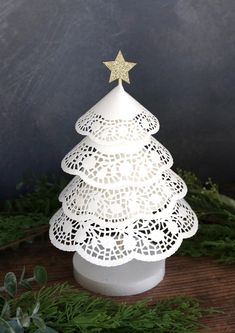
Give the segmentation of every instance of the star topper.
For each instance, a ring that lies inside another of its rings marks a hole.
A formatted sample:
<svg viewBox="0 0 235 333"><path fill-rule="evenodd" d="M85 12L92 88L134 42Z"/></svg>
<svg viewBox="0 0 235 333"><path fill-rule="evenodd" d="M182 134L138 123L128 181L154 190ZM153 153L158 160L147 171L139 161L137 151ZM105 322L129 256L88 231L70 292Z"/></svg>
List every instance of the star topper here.
<svg viewBox="0 0 235 333"><path fill-rule="evenodd" d="M127 62L126 62L120 49L114 61L103 62L103 64L107 67L108 67L111 72L109 80L109 83L118 79L120 84L122 80L128 83L130 83L129 77L129 73L128 73L136 64L137 63Z"/></svg>

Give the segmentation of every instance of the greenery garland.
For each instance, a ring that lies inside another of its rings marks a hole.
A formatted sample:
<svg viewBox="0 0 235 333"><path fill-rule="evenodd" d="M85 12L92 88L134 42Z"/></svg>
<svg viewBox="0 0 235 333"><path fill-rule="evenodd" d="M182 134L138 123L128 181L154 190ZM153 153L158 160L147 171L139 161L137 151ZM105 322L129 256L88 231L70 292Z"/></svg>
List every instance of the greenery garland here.
<svg viewBox="0 0 235 333"><path fill-rule="evenodd" d="M212 183L210 179L204 184L191 172L183 171L178 169L177 172L185 181L188 187L188 193L186 198L199 218L200 224L198 232L194 237L184 241L177 253L178 255L201 256L205 255L214 257L217 260L226 264L230 264L235 263L235 200L219 193L218 185ZM68 178L49 177L43 177L39 179L34 177L19 184L17 188L25 194L20 194L15 200L7 201L2 205L0 212L0 249L17 245L20 241L30 239L48 230L48 222L51 215L59 208L58 195L66 185L68 181Z"/></svg>
<svg viewBox="0 0 235 333"><path fill-rule="evenodd" d="M47 275L46 269L40 266L36 266L34 270L34 276L26 279L24 269L18 282L14 273L10 272L5 275L4 286L0 288L5 297L0 297L0 333L7 333L98 333L139 333L167 333L171 332L178 333L199 333L202 326L200 321L203 316L210 315L221 311L212 308L208 309L202 308L196 299L188 296L180 296L159 300L153 304L147 299L128 305L124 303L118 303L108 298L96 297L84 292L79 292L73 287L67 284L57 284L51 287L43 287L37 292L31 291L31 283L35 281L42 284L46 283ZM17 289L18 285L25 287L29 290L16 297Z"/></svg>

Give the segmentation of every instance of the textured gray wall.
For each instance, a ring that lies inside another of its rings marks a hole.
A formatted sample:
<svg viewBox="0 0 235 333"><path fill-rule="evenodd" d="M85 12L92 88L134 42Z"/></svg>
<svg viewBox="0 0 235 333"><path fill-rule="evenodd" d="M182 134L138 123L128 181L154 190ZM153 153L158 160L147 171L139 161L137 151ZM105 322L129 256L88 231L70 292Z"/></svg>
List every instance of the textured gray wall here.
<svg viewBox="0 0 235 333"><path fill-rule="evenodd" d="M109 73L101 63L104 60L112 60L120 48L127 60L139 63L131 72L131 86L125 85L126 90L158 117L161 127L157 137L171 152L177 166L192 170L203 177L212 176L216 181L223 182L234 181L235 107L235 0L52 0L0 0L0 134L0 165L1 195L8 196L14 193L15 184L25 175L32 173L60 172L60 162L64 155L78 142L79 138L74 129L76 119L102 97L115 85L108 84Z"/></svg>

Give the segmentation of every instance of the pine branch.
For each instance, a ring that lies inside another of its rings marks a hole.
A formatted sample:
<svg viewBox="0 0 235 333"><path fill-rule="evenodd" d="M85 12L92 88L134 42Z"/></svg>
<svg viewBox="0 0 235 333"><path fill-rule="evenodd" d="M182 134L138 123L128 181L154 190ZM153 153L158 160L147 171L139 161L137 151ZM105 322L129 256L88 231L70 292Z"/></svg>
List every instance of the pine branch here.
<svg viewBox="0 0 235 333"><path fill-rule="evenodd" d="M218 186L209 179L205 184L202 184L198 178L192 173L187 171L177 170L178 174L184 179L188 187L188 192L186 199L196 213L199 219L199 229L197 233L192 239L185 239L177 253L179 255L189 255L194 257L203 256L210 256L215 258L219 262L227 264L231 264L235 263L235 200L227 196L220 194Z"/></svg>
<svg viewBox="0 0 235 333"><path fill-rule="evenodd" d="M16 301L11 304L13 310L19 306L23 309L27 309L30 304L34 304L37 300L40 304L40 313L47 326L54 328L56 331L65 333L112 332L132 333L142 332L167 333L171 332L178 333L195 333L200 332L200 321L203 316L212 314L219 311L211 309L203 309L195 299L188 296L180 296L172 298L160 300L153 304L149 305L148 300L138 302L132 305L128 305L124 303L117 303L109 299L94 296L76 291L73 287L66 284L43 288L38 293L30 292L24 293ZM34 332L33 326L28 332Z"/></svg>
<svg viewBox="0 0 235 333"><path fill-rule="evenodd" d="M202 317L223 311L211 308L203 308L196 299L189 296L177 296L160 300L153 302L148 298L130 305L116 302L111 299L99 297L83 292L78 291L67 283L59 284L49 287L44 286L39 291L35 292L32 290L31 283L36 283L45 284L47 280L47 272L43 266L36 266L32 277L25 278L26 273L24 267L18 282L15 273L9 272L5 275L3 287L0 287L1 292L4 297L0 297L0 332L9 333L38 333L42 332L49 333L71 333L106 332L135 333L139 332L154 333L199 333L202 326L200 322ZM28 290L27 292L21 292L19 296L18 288L19 286Z"/></svg>
<svg viewBox="0 0 235 333"><path fill-rule="evenodd" d="M42 176L38 178L34 176L23 181L16 186L18 191L20 193L16 199L12 200L7 200L1 208L2 214L10 216L15 215L40 214L49 217L57 210L59 206L58 199L58 195L67 184L69 179L65 177L46 176Z"/></svg>
<svg viewBox="0 0 235 333"><path fill-rule="evenodd" d="M0 215L0 231L1 229L0 238L0 251L9 247L13 247L14 248L18 246L19 242L31 240L36 236L43 234L44 232L48 230L48 218L41 214L35 214L31 213L26 215L18 215L12 216Z"/></svg>

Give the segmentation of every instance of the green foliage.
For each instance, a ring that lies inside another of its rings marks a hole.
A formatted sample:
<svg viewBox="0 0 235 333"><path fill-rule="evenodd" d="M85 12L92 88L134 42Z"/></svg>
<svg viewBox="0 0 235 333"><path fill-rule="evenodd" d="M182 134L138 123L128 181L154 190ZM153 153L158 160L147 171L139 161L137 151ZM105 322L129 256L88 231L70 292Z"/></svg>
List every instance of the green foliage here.
<svg viewBox="0 0 235 333"><path fill-rule="evenodd" d="M8 272L5 276L4 283L4 287L5 291L12 297L15 297L17 290L17 280L15 274L13 272Z"/></svg>
<svg viewBox="0 0 235 333"><path fill-rule="evenodd" d="M38 179L34 177L26 180L17 186L18 190L25 192L12 201L8 200L2 205L0 213L0 247L3 247L16 241L35 234L40 226L48 225L48 221L50 217L59 207L58 195L67 184L68 180L66 178L50 177L45 177L45 176Z"/></svg>
<svg viewBox="0 0 235 333"><path fill-rule="evenodd" d="M151 304L149 298L131 305L123 303L117 303L110 299L106 298L96 297L84 292L79 292L67 283L63 284L58 284L51 287L43 287L37 292L29 291L23 292L19 297L8 298L8 288L6 288L5 283L9 279L5 277L4 285L0 290L6 294L5 300L0 303L0 333L86 333L90 332L97 333L107 332L134 333L140 332L153 333L198 333L201 326L200 319L206 315L210 315L218 312L218 310L212 309L203 309L195 298L184 296L179 296L172 298L160 300ZM38 273L45 279L47 273L44 267L38 266L34 268L34 276L26 279L24 268L20 277L20 281L25 279L29 282L35 281L35 277ZM15 273L7 273L6 276L11 275ZM13 283L11 278L9 283Z"/></svg>
<svg viewBox="0 0 235 333"><path fill-rule="evenodd" d="M199 322L202 316L217 312L212 309L202 309L196 299L186 296L180 296L168 299L159 300L152 305L148 304L148 300L141 301L132 305L128 305L124 303L118 303L106 298L92 296L87 293L83 293L79 292L67 284L58 284L54 286L42 288L39 292L28 292L21 295L12 305L13 310L19 306L26 309L28 305L35 302L36 300L40 302L40 307L41 315L47 325L59 332L64 333L113 332L128 333L146 332L163 333L167 333L171 332L178 333L193 333L200 332L200 326ZM34 333L34 326L29 328L28 332Z"/></svg>
<svg viewBox="0 0 235 333"><path fill-rule="evenodd" d="M46 283L47 279L47 273L46 269L42 266L36 266L34 269L34 273L33 277L25 278L25 268L23 268L20 278L18 283L16 276L13 272L8 272L5 276L4 281L4 285L0 288L0 292L4 293L6 297L1 297L0 308L0 333L21 333L28 332L31 326L33 327L35 332L40 332L53 333L53 330L47 327L39 311L40 309L40 303L38 299L33 300L22 308L21 304L17 304L16 291L17 293L17 285L21 286L26 287L31 290L31 282L37 282L41 284ZM33 308L31 304L35 304ZM54 333L58 333L55 330ZM21 294L25 295L26 293Z"/></svg>
<svg viewBox="0 0 235 333"><path fill-rule="evenodd" d="M231 264L235 263L235 200L219 193L218 185L212 183L210 179L204 184L192 173L187 171L177 170L178 174L184 179L188 187L188 192L186 199L195 211L199 219L200 224L197 234L192 238L184 240L177 254L182 255L189 255L194 257L203 256L212 256L218 261L227 264Z"/></svg>
<svg viewBox="0 0 235 333"><path fill-rule="evenodd" d="M18 329L17 328L16 326L19 326L15 324L15 320L11 322L10 321L8 322L4 320L4 319L0 317L0 331L3 333L16 333L16 330L14 328ZM19 333L21 333L20 331Z"/></svg>
<svg viewBox="0 0 235 333"><path fill-rule="evenodd" d="M0 231L1 229L0 238L0 247L14 242L20 239L27 237L32 232L37 229L41 226L48 224L48 217L41 214L30 213L26 215L12 215L0 214Z"/></svg>
<svg viewBox="0 0 235 333"><path fill-rule="evenodd" d="M31 213L36 214L41 214L44 216L50 217L52 213L56 211L59 206L58 199L58 195L67 184L69 180L64 177L57 177L53 176L49 177L43 176L39 178L33 177L24 181L17 185L17 189L22 191L25 193L20 195L14 200L11 201L7 200L3 206L3 212L13 215L22 215L20 214L26 215Z"/></svg>
<svg viewBox="0 0 235 333"><path fill-rule="evenodd" d="M3 319L9 320L10 318L10 306L8 301L6 300L4 300L4 302L2 304L1 318L5 318Z"/></svg>
<svg viewBox="0 0 235 333"><path fill-rule="evenodd" d="M213 183L210 178L204 185L196 176L196 175L188 171L184 171L178 168L177 172L184 180L188 187L188 192L186 198L189 203L195 211L200 221L227 224L231 226L235 227L235 200L219 193L218 185Z"/></svg>
<svg viewBox="0 0 235 333"><path fill-rule="evenodd" d="M47 281L47 273L46 269L42 266L36 266L34 269L34 277L35 281L41 284L45 284Z"/></svg>
<svg viewBox="0 0 235 333"><path fill-rule="evenodd" d="M178 254L183 255L189 255L193 257L206 256L212 256L216 258L218 262L229 264L235 264L235 228L224 225L216 224L211 224L201 223L197 235L193 238L184 240L179 250L178 249Z"/></svg>
<svg viewBox="0 0 235 333"><path fill-rule="evenodd" d="M59 333L53 329L49 327L46 327L44 333ZM38 329L33 333L42 333L42 330Z"/></svg>

